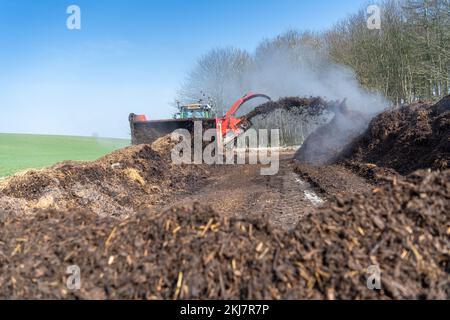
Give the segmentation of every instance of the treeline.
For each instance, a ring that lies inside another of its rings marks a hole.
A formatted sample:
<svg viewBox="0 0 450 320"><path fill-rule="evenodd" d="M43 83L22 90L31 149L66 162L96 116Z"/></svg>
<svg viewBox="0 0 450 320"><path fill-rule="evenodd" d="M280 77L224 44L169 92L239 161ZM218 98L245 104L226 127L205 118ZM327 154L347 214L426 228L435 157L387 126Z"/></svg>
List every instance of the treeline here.
<svg viewBox="0 0 450 320"><path fill-rule="evenodd" d="M329 51L329 55L337 62L350 66L355 72L361 84L367 88L377 90L381 92L394 103L407 103L420 99L436 99L449 93L450 85L450 0L406 0L402 1L387 1L381 4L381 30L368 30L367 25L367 18L365 9L338 24L331 30L320 37L321 45Z"/></svg>
<svg viewBox="0 0 450 320"><path fill-rule="evenodd" d="M271 90L279 96L294 94L290 82L299 80L288 78L293 69L301 72L307 65L307 73L316 72L320 76L327 77L331 72L322 70L329 68L328 61L351 68L359 84L367 90L379 92L395 104L409 103L419 99L436 99L450 93L450 0L390 0L378 4L381 10L381 29L369 29L367 23L369 15L366 7L337 24L331 30L321 33L316 33L292 30L273 39L264 40L253 53L234 48L221 48L212 50L200 58L181 86L177 98L180 102L196 100L203 98L211 103L218 114L223 114L235 99L249 90ZM268 81L276 72L286 74L286 78Z"/></svg>

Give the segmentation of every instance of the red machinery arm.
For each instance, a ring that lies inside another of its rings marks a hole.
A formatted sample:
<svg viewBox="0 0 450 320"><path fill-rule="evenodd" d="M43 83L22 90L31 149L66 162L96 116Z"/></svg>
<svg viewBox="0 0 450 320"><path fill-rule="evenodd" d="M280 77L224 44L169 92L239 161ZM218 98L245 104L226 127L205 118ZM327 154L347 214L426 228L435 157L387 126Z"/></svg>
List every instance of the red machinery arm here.
<svg viewBox="0 0 450 320"><path fill-rule="evenodd" d="M264 98L271 101L271 98L264 94L254 93L250 92L245 95L236 102L226 114L223 118L216 118L216 125L219 138L225 145L244 131L237 126L241 123L242 119L233 117L234 115L244 103L255 98Z"/></svg>
<svg viewBox="0 0 450 320"><path fill-rule="evenodd" d="M254 93L250 92L251 93L248 93L238 100L226 114L224 118L226 119L232 117L239 109L243 104L252 99L260 97L270 100L272 99L266 95Z"/></svg>

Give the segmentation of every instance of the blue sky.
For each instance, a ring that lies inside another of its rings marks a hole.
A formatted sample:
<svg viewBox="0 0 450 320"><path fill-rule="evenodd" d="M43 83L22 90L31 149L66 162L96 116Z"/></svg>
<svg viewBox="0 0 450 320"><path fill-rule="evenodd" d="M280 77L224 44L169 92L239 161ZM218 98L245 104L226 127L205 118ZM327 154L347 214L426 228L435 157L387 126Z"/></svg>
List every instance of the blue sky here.
<svg viewBox="0 0 450 320"><path fill-rule="evenodd" d="M198 57L212 48L224 46L233 46L252 51L262 39L272 37L292 28L303 30L324 30L361 7L367 1L357 0L239 0L53 0L0 0L0 132L81 135L89 136L95 134L106 137L128 137L128 114L132 112L145 114L152 119L169 118L174 111L169 104L173 99L177 88ZM66 29L67 7L76 3L81 9L81 30L70 30Z"/></svg>

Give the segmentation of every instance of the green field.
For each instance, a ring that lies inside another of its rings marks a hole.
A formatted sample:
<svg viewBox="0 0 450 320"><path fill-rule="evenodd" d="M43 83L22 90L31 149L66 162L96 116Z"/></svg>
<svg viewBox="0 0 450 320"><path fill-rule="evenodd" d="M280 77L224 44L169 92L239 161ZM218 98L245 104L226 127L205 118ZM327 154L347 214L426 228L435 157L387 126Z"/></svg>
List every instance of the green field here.
<svg viewBox="0 0 450 320"><path fill-rule="evenodd" d="M34 168L40 168L48 166L64 160L94 160L110 152L124 147L130 144L130 140L89 137L63 136L37 135L14 134L0 134L0 177L8 176L22 170Z"/></svg>

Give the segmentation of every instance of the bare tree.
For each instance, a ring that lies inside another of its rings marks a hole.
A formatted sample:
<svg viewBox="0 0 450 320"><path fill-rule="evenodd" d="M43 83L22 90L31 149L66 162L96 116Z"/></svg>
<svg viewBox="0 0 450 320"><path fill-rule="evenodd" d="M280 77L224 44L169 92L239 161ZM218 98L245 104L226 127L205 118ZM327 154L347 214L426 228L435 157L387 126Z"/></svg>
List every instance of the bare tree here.
<svg viewBox="0 0 450 320"><path fill-rule="evenodd" d="M236 48L228 47L230 48L221 48L212 50L200 58L181 86L176 99L182 102L187 102L200 99L199 97L205 96L212 100L215 113L221 115L230 108L230 102L238 98L241 94L240 88L242 88L243 74L251 63L251 57L247 52Z"/></svg>

